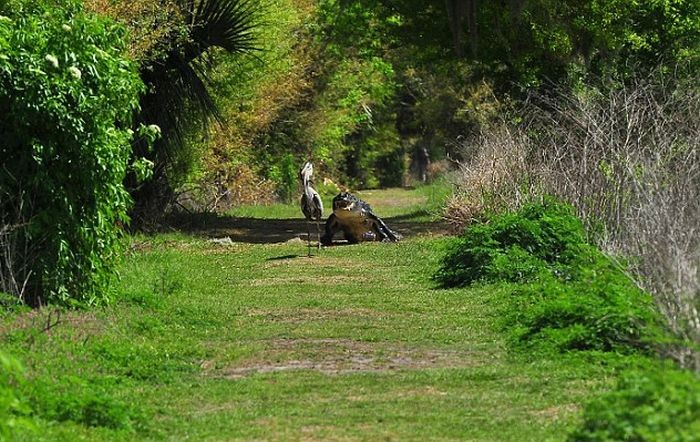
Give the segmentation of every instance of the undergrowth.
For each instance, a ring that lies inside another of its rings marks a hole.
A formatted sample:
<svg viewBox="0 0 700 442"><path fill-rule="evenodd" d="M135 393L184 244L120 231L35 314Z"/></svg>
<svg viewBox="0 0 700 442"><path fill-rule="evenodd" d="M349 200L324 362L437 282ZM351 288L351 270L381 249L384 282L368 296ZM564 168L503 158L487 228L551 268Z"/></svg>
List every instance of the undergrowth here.
<svg viewBox="0 0 700 442"><path fill-rule="evenodd" d="M627 372L620 377L617 387L612 391L596 399L587 405L584 414L584 423L569 436L571 441L675 441L700 441L700 380L696 374L667 366L661 366L651 370L638 370Z"/></svg>
<svg viewBox="0 0 700 442"><path fill-rule="evenodd" d="M88 380L62 374L42 375L28 378L22 365L16 358L0 353L0 441L33 438L38 430L48 423L70 422L87 427L102 428L132 432L136 429L144 429L146 420L144 410L136 405L128 403L116 397L111 390L115 380L110 378Z"/></svg>
<svg viewBox="0 0 700 442"><path fill-rule="evenodd" d="M94 382L90 382L76 377L62 377L58 379L41 378L34 381L27 387L26 392L33 415L39 419L50 422L65 422L69 421L89 427L103 427L120 430L132 430L144 422L143 412L137 408L118 399L106 388Z"/></svg>
<svg viewBox="0 0 700 442"><path fill-rule="evenodd" d="M454 243L444 259L435 279L446 287L458 287L479 282L516 282L508 301L503 323L513 347L535 351L591 350L625 352L652 351L653 343L662 340L662 328L650 296L637 288L614 262L595 247L587 243L583 226L570 207L552 200L545 200L541 203L528 205L519 211L495 216L487 223L473 225Z"/></svg>
<svg viewBox="0 0 700 442"><path fill-rule="evenodd" d="M527 354L529 358L552 357L563 352L586 352L647 355L646 368L622 373L617 389L597 399L586 407L583 424L570 435L570 439L578 441L631 440L685 441L700 440L700 381L694 373L681 371L659 363L650 357L669 343L667 332L649 294L637 288L617 263L587 242L583 226L571 207L546 198L542 203L527 205L518 211L494 216L487 222L470 226L450 247L434 279L446 287L462 287L477 283L510 283L512 288L506 295L501 324L512 350L518 354Z"/></svg>

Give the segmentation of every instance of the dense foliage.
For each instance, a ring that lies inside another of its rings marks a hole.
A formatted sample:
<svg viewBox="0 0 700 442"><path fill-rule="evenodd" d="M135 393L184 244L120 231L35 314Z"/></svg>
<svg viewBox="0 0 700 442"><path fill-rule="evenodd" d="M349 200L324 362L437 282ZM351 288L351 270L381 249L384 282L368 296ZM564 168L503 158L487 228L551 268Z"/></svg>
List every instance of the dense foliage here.
<svg viewBox="0 0 700 442"><path fill-rule="evenodd" d="M614 390L596 399L585 407L583 424L568 438L572 441L613 441L628 440L689 442L700 440L700 380L697 374L685 371L681 371L669 366L662 366L656 369L639 370L622 373L617 386Z"/></svg>
<svg viewBox="0 0 700 442"><path fill-rule="evenodd" d="M48 301L97 303L105 299L113 264L120 254L119 240L122 224L126 222L130 198L122 183L126 174L133 131L129 129L132 115L138 107L138 97L143 88L133 64L123 58L124 30L107 20L84 13L79 1L46 2L37 0L4 2L0 7L0 153L4 164L0 172L0 225L3 262L0 266L4 289L33 303Z"/></svg>
<svg viewBox="0 0 700 442"><path fill-rule="evenodd" d="M194 98L173 75L183 71L185 58L171 55L192 53L188 48L208 46L197 41L188 20L196 16L173 1L110 2L91 0L90 4L134 26L133 50L142 61L142 73L155 88L175 93L172 98L148 97L156 112L167 102L170 110L161 114L181 116L160 125L180 128L164 137L180 144L164 143L150 154L156 165L156 176L173 198L172 190L186 195L178 201L193 210L224 210L239 203L268 201L277 197L287 201L297 188L290 172L308 159L315 161L318 175L352 187L394 186L429 179L447 168L446 157L464 159L463 145L490 125L509 104L534 88L546 89L551 82L581 87L582 81L610 77L626 80L631 74L655 69L658 65L686 72L697 66L700 6L696 0L585 1L517 0L505 2L486 2L475 0L411 0L400 2L381 0L280 0L260 5L254 16L260 25L254 29L259 58L240 58L204 50L212 64L195 62L194 71L210 94ZM222 124L203 137L202 126L188 124L209 118L191 103L216 104ZM245 13L247 2L195 2L191 4L240 5ZM158 196L150 189L138 197ZM172 90L156 83L177 85Z"/></svg>
<svg viewBox="0 0 700 442"><path fill-rule="evenodd" d="M464 286L480 280L484 281L505 280L516 282L528 281L534 279L542 269L548 269L550 274L566 279L572 279L584 261L589 261L596 252L594 248L587 244L582 224L574 215L570 207L552 201L548 201L543 204L531 204L516 212L494 216L488 223L476 224L472 226L460 236L444 259L438 278L444 286Z"/></svg>
<svg viewBox="0 0 700 442"><path fill-rule="evenodd" d="M488 222L471 226L453 244L443 260L436 279L446 287L463 286L478 282L506 281L516 283L508 300L508 308L504 315L504 323L514 347L541 351L591 350L624 352L651 349L653 341L661 336L660 322L650 297L635 286L614 263L597 249L587 243L581 221L574 216L571 208L547 199L543 204L531 204L516 212L494 216Z"/></svg>
<svg viewBox="0 0 700 442"><path fill-rule="evenodd" d="M645 0L587 1L517 0L505 2L490 2L475 0L411 0L398 3L384 0L337 1L344 16L372 18L390 37L386 42L400 47L404 54L407 48L420 64L448 58L463 58L471 62L476 70L499 81L502 85L531 86L540 84L543 79L558 80L576 72L599 74L654 68L660 61L673 65L678 62L699 62L700 4L694 0Z"/></svg>

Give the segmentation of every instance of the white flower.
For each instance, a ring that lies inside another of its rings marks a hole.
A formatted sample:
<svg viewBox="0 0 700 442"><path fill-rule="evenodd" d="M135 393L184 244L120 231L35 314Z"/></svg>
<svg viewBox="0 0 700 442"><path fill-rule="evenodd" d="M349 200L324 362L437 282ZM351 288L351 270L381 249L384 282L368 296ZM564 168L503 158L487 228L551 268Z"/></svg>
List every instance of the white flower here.
<svg viewBox="0 0 700 442"><path fill-rule="evenodd" d="M63 24L62 27L63 30L67 32L69 32L73 29L67 24Z"/></svg>
<svg viewBox="0 0 700 442"><path fill-rule="evenodd" d="M159 135L161 134L161 129L159 126L155 124L152 124L148 126L148 129L152 132Z"/></svg>
<svg viewBox="0 0 700 442"><path fill-rule="evenodd" d="M81 72L77 67L73 66L72 66L68 68L68 70L74 78L79 79L77 80L81 79Z"/></svg>
<svg viewBox="0 0 700 442"><path fill-rule="evenodd" d="M52 54L48 54L45 56L45 60L55 68L57 68L59 67L59 63L57 58L53 55Z"/></svg>

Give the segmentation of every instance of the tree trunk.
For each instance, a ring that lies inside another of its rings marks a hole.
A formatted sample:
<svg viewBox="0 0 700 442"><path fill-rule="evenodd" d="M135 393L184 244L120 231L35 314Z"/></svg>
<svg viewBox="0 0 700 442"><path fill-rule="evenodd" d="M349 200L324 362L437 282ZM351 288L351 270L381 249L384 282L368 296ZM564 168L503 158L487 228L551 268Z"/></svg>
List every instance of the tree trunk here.
<svg viewBox="0 0 700 442"><path fill-rule="evenodd" d="M468 17L467 19L468 21L469 37L471 53L472 57L476 58L478 49L478 37L477 14L477 0L467 0Z"/></svg>
<svg viewBox="0 0 700 442"><path fill-rule="evenodd" d="M470 0L446 0L446 6L448 18L448 21L452 35L453 41L453 48L457 57L462 58L464 54L463 47L463 34L462 25L464 14L464 2Z"/></svg>
<svg viewBox="0 0 700 442"><path fill-rule="evenodd" d="M453 39L453 45L456 56L460 58L464 56L463 41L463 22L466 15L467 20L471 55L475 58L478 48L477 4L477 0L446 0L446 6L449 24Z"/></svg>

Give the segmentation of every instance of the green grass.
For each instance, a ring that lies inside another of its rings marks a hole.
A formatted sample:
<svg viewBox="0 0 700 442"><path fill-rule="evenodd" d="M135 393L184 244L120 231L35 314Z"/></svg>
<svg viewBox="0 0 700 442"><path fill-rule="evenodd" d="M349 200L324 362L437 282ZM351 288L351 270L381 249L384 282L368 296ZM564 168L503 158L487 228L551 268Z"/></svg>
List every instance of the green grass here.
<svg viewBox="0 0 700 442"><path fill-rule="evenodd" d="M50 309L6 315L0 319L3 349L24 361L29 381L22 391L35 408L44 410L37 419L39 430L19 440L238 440L255 439L278 440L564 440L567 431L580 421L582 404L613 385L619 368L629 360L616 355L564 355L555 359L516 357L508 354L500 326L508 284L462 289L438 289L431 280L449 239L429 236L409 237L397 244L370 243L327 248L308 259L304 243L214 245L199 237L179 233L138 239L120 271L122 278L116 289L121 300L106 309L61 313L59 323L45 332ZM374 191L361 196L377 200L399 199L395 207L376 204L378 213L392 216L408 215L429 205L410 202L423 197L426 189ZM278 207L269 207L270 215L284 212ZM86 408L97 408L98 413L85 413Z"/></svg>

